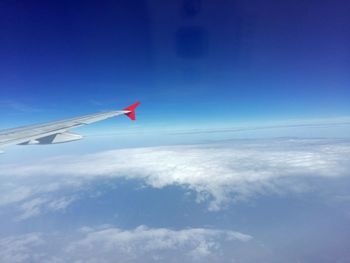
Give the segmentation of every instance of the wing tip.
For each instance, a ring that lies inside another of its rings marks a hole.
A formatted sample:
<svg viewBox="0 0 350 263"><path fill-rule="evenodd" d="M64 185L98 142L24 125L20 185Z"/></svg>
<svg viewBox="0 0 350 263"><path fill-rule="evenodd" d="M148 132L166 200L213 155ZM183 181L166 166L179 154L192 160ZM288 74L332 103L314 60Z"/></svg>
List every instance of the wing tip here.
<svg viewBox="0 0 350 263"><path fill-rule="evenodd" d="M128 111L130 112L124 114L129 118L134 121L135 119L136 121L136 109L140 104L140 102L138 101L133 104L122 110Z"/></svg>

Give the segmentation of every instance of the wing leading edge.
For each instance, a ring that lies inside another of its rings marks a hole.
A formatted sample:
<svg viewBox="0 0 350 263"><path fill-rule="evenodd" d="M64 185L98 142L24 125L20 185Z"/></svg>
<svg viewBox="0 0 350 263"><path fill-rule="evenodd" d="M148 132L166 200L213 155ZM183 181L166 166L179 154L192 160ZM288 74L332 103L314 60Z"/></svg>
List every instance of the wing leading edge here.
<svg viewBox="0 0 350 263"><path fill-rule="evenodd" d="M12 145L21 145L44 144L54 144L75 141L83 138L83 136L69 132L69 130L75 128L93 123L121 115L125 115L132 120L136 120L136 109L141 102L137 102L122 110L93 114L69 119L42 124L7 130L1 131L0 134L0 148Z"/></svg>

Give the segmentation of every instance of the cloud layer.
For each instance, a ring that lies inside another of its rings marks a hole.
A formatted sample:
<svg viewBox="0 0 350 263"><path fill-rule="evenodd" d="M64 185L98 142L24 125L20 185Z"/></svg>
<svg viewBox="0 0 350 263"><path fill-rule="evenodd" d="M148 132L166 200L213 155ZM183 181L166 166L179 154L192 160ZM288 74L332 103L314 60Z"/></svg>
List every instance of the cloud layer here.
<svg viewBox="0 0 350 263"><path fill-rule="evenodd" d="M0 164L0 219L2 223L0 239L0 262L50 262L54 263L69 262L190 262L255 262L259 261L274 262L295 262L301 259L320 258L316 252L326 248L340 259L348 258L347 249L338 249L333 240L346 244L349 236L344 230L348 225L347 214L341 211L348 211L347 201L350 165L350 140L300 139L275 139L270 140L240 140L218 143L126 149L100 152L91 154L40 158L30 161L17 161L13 164ZM237 229L253 236L231 230ZM241 201L254 200L248 204ZM207 208L217 212L208 213ZM275 197L282 194L282 200ZM319 195L322 188L324 195Z"/></svg>
<svg viewBox="0 0 350 263"><path fill-rule="evenodd" d="M107 263L117 260L120 262L152 262L157 261L164 262L165 259L168 262L191 262L196 261L201 262L216 259L220 256L220 249L223 244L231 244L233 250L242 242L247 242L253 239L251 236L237 232L225 230L198 228L192 228L176 230L164 228L149 228L142 225L134 229L129 230L125 230L106 225L92 228L88 227L83 227L72 235L63 235L56 233L51 235L40 233L31 233L23 235L13 236L0 239L0 261L10 263L35 262L91 262ZM54 243L56 248L52 251L50 247Z"/></svg>
<svg viewBox="0 0 350 263"><path fill-rule="evenodd" d="M210 201L208 209L217 210L229 202L247 199L258 194L273 193L282 193L286 191L301 192L311 187L303 182L303 178L325 177L330 178L349 175L350 161L350 142L343 140L322 140L280 139L278 140L243 140L217 144L190 145L184 146L168 146L117 150L79 156L65 156L38 161L30 164L2 165L0 169L2 177L27 179L33 177L45 177L48 185L35 186L5 187L0 204L6 204L18 202L42 192L53 192L68 187L78 187L85 182L93 179L108 178L136 179L153 188L161 188L172 185L180 186L197 193L197 201ZM44 203L48 203L52 209L64 208L73 201L74 197L60 198L53 200L34 199L22 205L22 209L28 208L32 210ZM50 181L51 177L55 182Z"/></svg>

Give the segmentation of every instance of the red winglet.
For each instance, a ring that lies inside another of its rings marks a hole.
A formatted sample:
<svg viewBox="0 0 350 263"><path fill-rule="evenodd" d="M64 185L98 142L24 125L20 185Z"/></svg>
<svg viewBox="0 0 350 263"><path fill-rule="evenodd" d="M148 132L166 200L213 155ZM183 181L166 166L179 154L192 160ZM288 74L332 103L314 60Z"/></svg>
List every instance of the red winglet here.
<svg viewBox="0 0 350 263"><path fill-rule="evenodd" d="M126 113L124 114L129 117L131 120L135 120L136 118L136 116L135 111L137 107L140 103L141 102L137 102L128 107L123 110L128 111L130 112Z"/></svg>

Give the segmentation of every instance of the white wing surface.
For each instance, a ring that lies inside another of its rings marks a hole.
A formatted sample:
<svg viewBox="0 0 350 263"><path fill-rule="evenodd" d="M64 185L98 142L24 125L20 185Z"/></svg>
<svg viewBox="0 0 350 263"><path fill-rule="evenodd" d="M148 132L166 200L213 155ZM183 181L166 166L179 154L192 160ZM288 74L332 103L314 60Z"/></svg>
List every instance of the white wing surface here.
<svg viewBox="0 0 350 263"><path fill-rule="evenodd" d="M81 135L69 132L69 130L75 128L121 115L126 115L132 120L136 119L135 109L141 102L137 102L132 105L122 110L88 115L49 123L18 128L0 131L0 148L12 145L50 144L54 144L75 141L83 138Z"/></svg>

